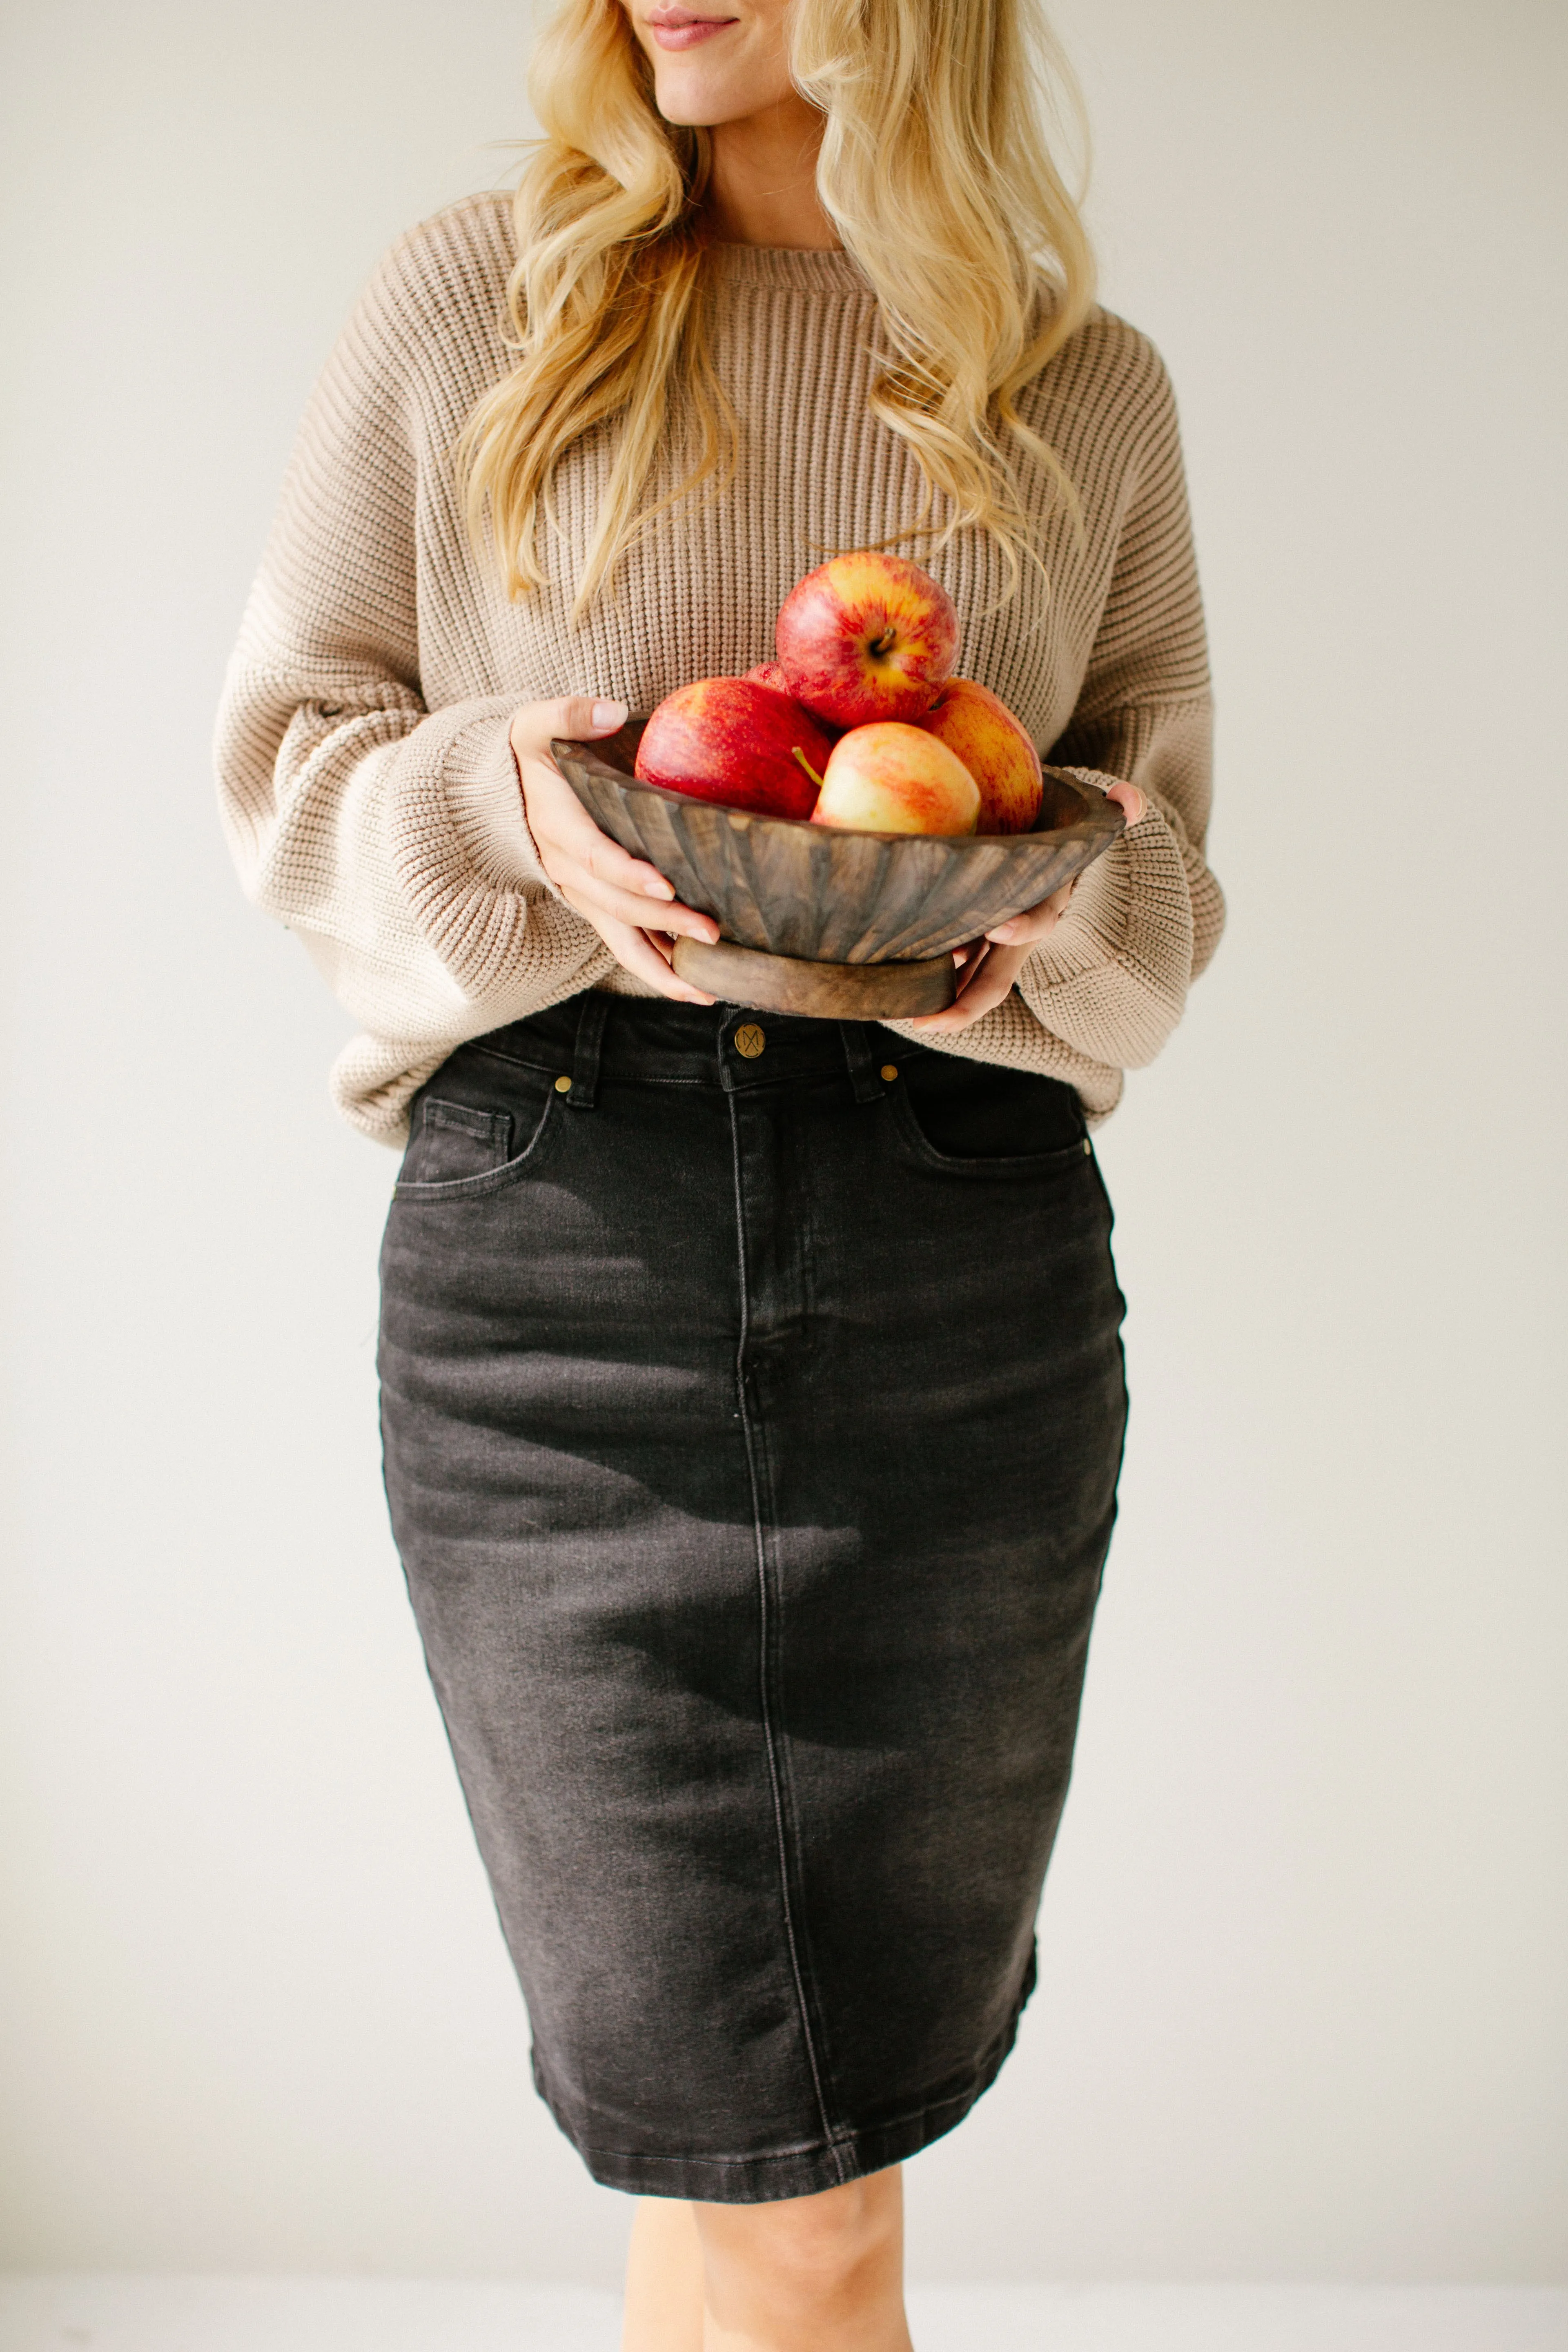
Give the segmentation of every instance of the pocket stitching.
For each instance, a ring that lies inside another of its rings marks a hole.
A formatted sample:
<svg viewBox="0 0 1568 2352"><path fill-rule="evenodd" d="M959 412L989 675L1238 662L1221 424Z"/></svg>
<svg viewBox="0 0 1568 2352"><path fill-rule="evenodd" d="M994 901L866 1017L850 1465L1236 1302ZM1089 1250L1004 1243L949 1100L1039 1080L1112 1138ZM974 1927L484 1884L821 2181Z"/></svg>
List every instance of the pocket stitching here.
<svg viewBox="0 0 1568 2352"><path fill-rule="evenodd" d="M894 1083L888 1096L900 1137L920 1160L937 1172L984 1181L989 1178L1018 1179L1026 1176L1064 1172L1077 1162L1092 1160L1092 1149L1087 1134L1078 1141L1050 1152L962 1158L943 1154L931 1144L921 1128L908 1093Z"/></svg>
<svg viewBox="0 0 1568 2352"><path fill-rule="evenodd" d="M433 1205L450 1199L481 1197L492 1192L502 1190L541 1155L542 1144L559 1129L561 1097L552 1092L546 1099L543 1110L524 1150L499 1167L470 1177L427 1181L398 1179L394 1187L393 1199L415 1205Z"/></svg>
<svg viewBox="0 0 1568 2352"><path fill-rule="evenodd" d="M425 1128L488 1138L493 1144L503 1123L509 1143L511 1123L510 1113L479 1110L467 1105L430 1097L425 1103L422 1122Z"/></svg>

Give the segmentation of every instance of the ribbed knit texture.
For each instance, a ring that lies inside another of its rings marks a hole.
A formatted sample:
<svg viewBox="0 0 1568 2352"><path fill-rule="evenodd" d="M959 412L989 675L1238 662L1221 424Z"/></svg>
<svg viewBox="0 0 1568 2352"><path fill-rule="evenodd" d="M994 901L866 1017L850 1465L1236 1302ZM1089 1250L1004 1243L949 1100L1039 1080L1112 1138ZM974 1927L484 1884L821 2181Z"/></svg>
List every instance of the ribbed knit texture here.
<svg viewBox="0 0 1568 2352"><path fill-rule="evenodd" d="M770 658L775 611L795 581L831 552L882 541L920 512L923 487L912 455L868 413L877 309L865 277L846 255L721 246L710 252L716 362L742 427L741 465L727 489L684 500L640 538L580 628L570 609L610 457L605 431L569 452L557 471L548 588L510 604L466 533L449 452L474 403L512 363L501 336L505 286L515 251L510 199L486 195L454 207L400 240L368 286L309 404L225 690L216 751L225 824L247 894L298 932L363 1031L337 1060L332 1092L353 1124L391 1144L404 1138L409 1096L458 1044L592 985L645 994L541 872L524 822L507 728L520 702L570 693L603 694L646 711L676 686ZM1065 465L1081 500L1081 532L1037 467L1019 467L1038 555L1010 598L1001 551L973 530L934 551L906 542L953 594L963 629L960 669L1001 695L1047 757L1100 784L1128 778L1150 794L1150 810L1080 881L1067 915L1005 1003L943 1048L1065 1077L1097 1120L1116 1106L1123 1070L1152 1059L1219 937L1224 905L1203 856L1210 793L1208 673L1173 396L1163 365L1146 338L1099 310L1025 394L1024 413Z"/></svg>

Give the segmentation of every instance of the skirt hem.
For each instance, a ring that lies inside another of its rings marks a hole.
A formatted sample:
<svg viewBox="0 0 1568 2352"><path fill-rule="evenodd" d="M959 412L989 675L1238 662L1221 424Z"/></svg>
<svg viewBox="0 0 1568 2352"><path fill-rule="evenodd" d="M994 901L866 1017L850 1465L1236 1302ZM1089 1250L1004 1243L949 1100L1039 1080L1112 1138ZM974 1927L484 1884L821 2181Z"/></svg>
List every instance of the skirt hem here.
<svg viewBox="0 0 1568 2352"><path fill-rule="evenodd" d="M927 2102L888 2123L857 2130L848 2128L792 2148L743 2157L655 2155L607 2149L589 2144L566 2120L535 2060L534 2077L541 2097L597 2183L626 2193L725 2203L775 2201L816 2193L879 2172L917 2155L959 2125L995 2079L1016 2042L1020 2017L1034 1986L1036 1971L1032 1960L1007 2026L960 2090Z"/></svg>

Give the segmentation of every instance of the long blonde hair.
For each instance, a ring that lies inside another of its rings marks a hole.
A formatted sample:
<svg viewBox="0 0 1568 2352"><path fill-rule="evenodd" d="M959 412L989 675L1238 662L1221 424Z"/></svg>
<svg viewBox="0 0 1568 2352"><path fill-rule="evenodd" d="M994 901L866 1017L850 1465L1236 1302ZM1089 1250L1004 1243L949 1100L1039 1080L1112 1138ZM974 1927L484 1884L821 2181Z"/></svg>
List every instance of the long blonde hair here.
<svg viewBox="0 0 1568 2352"><path fill-rule="evenodd" d="M1073 87L1035 0L795 0L790 24L792 79L826 118L816 182L821 204L878 298L880 342L870 407L915 452L928 491L921 517L901 537L979 526L1001 542L1015 577L1029 536L1013 478L1016 452L1031 452L1070 504L1073 491L1053 453L1022 421L1016 395L1082 321L1093 300L1093 261L1077 206L1048 151L1046 106ZM458 446L470 526L481 544L487 522L509 594L544 585L540 529L553 527L551 482L563 453L601 424L618 423L611 468L577 590L579 618L635 536L676 499L727 477L734 462L734 425L710 360L700 207L710 160L707 132L666 123L654 106L652 75L619 0L565 0L536 50L530 93L543 130L515 196L519 253L507 294L518 366L477 404ZM686 469L661 498L647 498L657 454L674 438Z"/></svg>

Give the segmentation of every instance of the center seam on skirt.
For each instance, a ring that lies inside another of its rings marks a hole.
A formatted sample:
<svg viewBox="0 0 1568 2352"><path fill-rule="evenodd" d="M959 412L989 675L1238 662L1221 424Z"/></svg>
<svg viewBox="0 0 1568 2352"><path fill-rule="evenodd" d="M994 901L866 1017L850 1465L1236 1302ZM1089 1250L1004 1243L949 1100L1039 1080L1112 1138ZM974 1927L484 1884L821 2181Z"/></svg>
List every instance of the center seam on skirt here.
<svg viewBox="0 0 1568 2352"><path fill-rule="evenodd" d="M736 1388L747 1460L760 1606L759 1691L786 1940L802 2032L825 2143L841 2184L847 2178L838 2142L829 2121L805 1993L791 1896L789 1858L770 1687L768 1651L771 1628L765 1544L753 1429L746 1391L746 1357L750 1323L749 1279L736 1097L729 1095L741 1301L741 1328L736 1357Z"/></svg>

